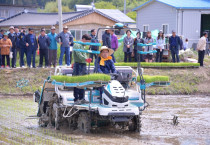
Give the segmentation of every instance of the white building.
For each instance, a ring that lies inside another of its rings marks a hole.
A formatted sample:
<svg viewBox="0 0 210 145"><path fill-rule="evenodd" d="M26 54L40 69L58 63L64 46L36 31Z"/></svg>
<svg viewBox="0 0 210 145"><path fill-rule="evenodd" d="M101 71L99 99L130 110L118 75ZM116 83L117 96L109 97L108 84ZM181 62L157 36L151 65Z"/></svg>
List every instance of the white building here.
<svg viewBox="0 0 210 145"><path fill-rule="evenodd" d="M132 10L137 12L137 16L136 20L137 26L140 30L145 32L149 30L160 29L158 30L163 30L165 34L171 34L171 31L174 30L176 31L178 35L182 35L185 38L183 39L188 38L189 42L189 46L191 47L193 43L197 43L198 40L203 32L207 30L210 31L210 0L151 0L139 6Z"/></svg>

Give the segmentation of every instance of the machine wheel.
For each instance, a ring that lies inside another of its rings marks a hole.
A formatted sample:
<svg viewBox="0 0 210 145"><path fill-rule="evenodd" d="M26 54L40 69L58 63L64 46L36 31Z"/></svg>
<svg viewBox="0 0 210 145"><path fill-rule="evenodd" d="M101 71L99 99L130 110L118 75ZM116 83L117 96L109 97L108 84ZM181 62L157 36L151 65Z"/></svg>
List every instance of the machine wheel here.
<svg viewBox="0 0 210 145"><path fill-rule="evenodd" d="M90 116L88 112L82 112L79 114L78 121L78 129L83 132L86 133L90 133L91 125L91 120Z"/></svg>
<svg viewBox="0 0 210 145"><path fill-rule="evenodd" d="M134 116L130 122L129 121L129 126L128 127L129 131L136 132L140 132L141 130L141 119L140 115L138 116Z"/></svg>

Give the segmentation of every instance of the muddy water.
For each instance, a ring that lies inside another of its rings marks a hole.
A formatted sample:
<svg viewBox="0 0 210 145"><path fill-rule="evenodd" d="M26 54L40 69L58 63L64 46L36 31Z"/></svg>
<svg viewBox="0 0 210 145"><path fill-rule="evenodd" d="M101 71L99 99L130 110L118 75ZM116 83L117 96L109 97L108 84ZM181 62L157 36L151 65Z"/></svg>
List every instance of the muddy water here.
<svg viewBox="0 0 210 145"><path fill-rule="evenodd" d="M58 131L51 128L42 128L37 125L37 119L30 120L24 119L31 115L35 115L37 108L37 104L33 102L31 98L15 97L0 97L0 144L71 144L145 144L168 144L195 145L199 144L204 145L210 144L210 96L147 96L147 100L150 105L143 113L142 118L142 130L140 134L136 133L132 133L125 131L111 131L104 128L90 134L82 134L76 130L77 131L71 131L67 129ZM178 125L174 126L172 120L174 115L178 116Z"/></svg>

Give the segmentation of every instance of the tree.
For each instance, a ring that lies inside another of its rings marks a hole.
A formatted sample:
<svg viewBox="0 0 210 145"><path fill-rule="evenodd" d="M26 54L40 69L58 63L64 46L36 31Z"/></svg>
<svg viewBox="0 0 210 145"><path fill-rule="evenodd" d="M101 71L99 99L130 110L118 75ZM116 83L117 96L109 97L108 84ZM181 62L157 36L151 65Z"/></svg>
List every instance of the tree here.
<svg viewBox="0 0 210 145"><path fill-rule="evenodd" d="M39 12L44 12L48 13L53 12L58 12L58 5L57 1L55 2L47 2L45 6L45 9L41 10L43 9L38 9ZM68 6L62 6L62 12L70 12L71 11Z"/></svg>
<svg viewBox="0 0 210 145"><path fill-rule="evenodd" d="M137 15L135 11L130 11L132 12L128 12L126 15L136 21L136 19Z"/></svg>
<svg viewBox="0 0 210 145"><path fill-rule="evenodd" d="M95 7L98 9L116 9L116 8L112 3L108 2L100 1L102 2L99 2L95 3Z"/></svg>

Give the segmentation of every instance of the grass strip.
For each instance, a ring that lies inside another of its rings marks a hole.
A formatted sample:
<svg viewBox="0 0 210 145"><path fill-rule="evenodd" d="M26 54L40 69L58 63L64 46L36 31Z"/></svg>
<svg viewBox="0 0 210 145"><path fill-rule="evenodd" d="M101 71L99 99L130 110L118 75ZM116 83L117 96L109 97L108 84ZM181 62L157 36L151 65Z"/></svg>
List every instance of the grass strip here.
<svg viewBox="0 0 210 145"><path fill-rule="evenodd" d="M190 63L186 62L180 63L164 63L166 62L158 63L154 62L154 63L141 62L141 67L198 67L201 65L198 63ZM120 63L115 63L115 66L124 66L137 67L138 65L139 64L134 62L130 63L118 62ZM91 63L92 66L95 64Z"/></svg>
<svg viewBox="0 0 210 145"><path fill-rule="evenodd" d="M146 83L159 82L169 82L169 76L155 76L143 75L143 77ZM140 81L140 77L138 75L137 79L138 83Z"/></svg>
<svg viewBox="0 0 210 145"><path fill-rule="evenodd" d="M88 74L90 75L76 76L51 76L51 79L57 81L55 82L59 82L74 83L79 83L91 81L109 81L111 80L111 76L110 75L102 74Z"/></svg>

